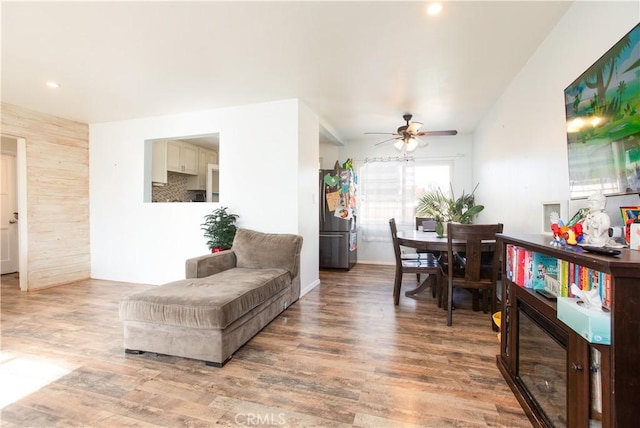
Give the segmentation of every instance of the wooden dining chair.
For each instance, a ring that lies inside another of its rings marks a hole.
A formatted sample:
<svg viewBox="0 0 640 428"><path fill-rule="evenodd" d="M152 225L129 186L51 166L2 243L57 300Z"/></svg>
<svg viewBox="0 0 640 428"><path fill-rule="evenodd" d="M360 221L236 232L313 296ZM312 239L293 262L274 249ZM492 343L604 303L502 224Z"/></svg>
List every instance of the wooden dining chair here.
<svg viewBox="0 0 640 428"><path fill-rule="evenodd" d="M393 294L395 306L399 304L400 292L403 274L405 273L424 274L428 275L419 286L426 285L426 281L430 281L433 291L435 297L440 299L442 294L440 291L441 285L441 267L436 257L430 253L424 253L402 254L398 237L396 223L393 217L389 222L394 250L396 264Z"/></svg>
<svg viewBox="0 0 640 428"><path fill-rule="evenodd" d="M455 287L471 289L474 294L473 301L473 310L478 310L478 292L482 292L483 310L485 314L489 308L491 316L496 311L496 285L498 276L500 259L500 249L498 244L487 245L487 241L496 241L496 233L502 233L504 224L467 224L447 223L447 260L459 260L461 264L449 263L444 271L446 278L446 289L442 288L447 312L447 325L452 326L453 292ZM455 240L458 247L460 242L464 243L464 257L455 252L453 246ZM493 323L490 317L489 322Z"/></svg>

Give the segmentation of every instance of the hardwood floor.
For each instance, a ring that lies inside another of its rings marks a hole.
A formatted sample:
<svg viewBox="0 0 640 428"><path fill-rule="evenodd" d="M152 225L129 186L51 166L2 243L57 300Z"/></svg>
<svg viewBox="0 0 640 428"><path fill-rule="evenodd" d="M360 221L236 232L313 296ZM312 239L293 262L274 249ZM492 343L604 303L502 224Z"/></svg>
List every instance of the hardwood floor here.
<svg viewBox="0 0 640 428"><path fill-rule="evenodd" d="M118 316L118 302L125 294L151 286L96 280L91 280L32 293L21 293L14 275L2 276L1 314L0 389L5 397L40 378L43 387L6 406L0 412L1 427L97 427L142 426L176 427L243 426L395 427L484 426L527 427L531 426L496 366L495 357L499 350L496 334L490 329L490 315L465 309L471 303L457 296L452 328L446 326L446 312L438 308L430 292L415 299L403 296L405 291L415 286L415 275L406 275L399 307L392 304L393 267L359 264L349 272L321 272L321 284L284 312L235 354L231 361L221 369L212 368L199 361L153 354L127 355L122 350L122 330Z"/></svg>

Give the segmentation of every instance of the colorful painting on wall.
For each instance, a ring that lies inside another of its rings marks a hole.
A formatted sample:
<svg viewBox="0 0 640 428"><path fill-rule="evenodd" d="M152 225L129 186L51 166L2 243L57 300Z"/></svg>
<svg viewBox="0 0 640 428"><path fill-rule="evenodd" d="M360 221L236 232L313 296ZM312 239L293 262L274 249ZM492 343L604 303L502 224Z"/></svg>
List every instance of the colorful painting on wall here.
<svg viewBox="0 0 640 428"><path fill-rule="evenodd" d="M638 24L568 87L564 90L566 111L570 191L571 199L585 198L594 193L601 193L607 195L634 193L640 193L640 24Z"/></svg>

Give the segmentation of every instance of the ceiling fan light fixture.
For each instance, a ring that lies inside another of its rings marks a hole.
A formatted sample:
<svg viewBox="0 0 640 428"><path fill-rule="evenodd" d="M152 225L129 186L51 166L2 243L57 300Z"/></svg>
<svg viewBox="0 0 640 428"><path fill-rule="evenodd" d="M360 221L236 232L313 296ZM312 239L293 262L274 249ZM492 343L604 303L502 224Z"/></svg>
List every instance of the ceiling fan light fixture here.
<svg viewBox="0 0 640 428"><path fill-rule="evenodd" d="M396 132L365 132L365 134L377 134L391 136L391 137L375 144L377 146L384 144L388 144L392 141L395 148L400 151L412 151L420 147L425 147L429 144L420 138L422 137L441 136L448 136L457 135L457 130L427 131L419 131L423 124L420 122L411 122L412 116L410 113L404 113L403 118L406 124L399 127Z"/></svg>
<svg viewBox="0 0 640 428"><path fill-rule="evenodd" d="M418 147L418 142L416 139L412 138L410 138L409 140L408 138L406 149L409 153L410 152L414 150Z"/></svg>

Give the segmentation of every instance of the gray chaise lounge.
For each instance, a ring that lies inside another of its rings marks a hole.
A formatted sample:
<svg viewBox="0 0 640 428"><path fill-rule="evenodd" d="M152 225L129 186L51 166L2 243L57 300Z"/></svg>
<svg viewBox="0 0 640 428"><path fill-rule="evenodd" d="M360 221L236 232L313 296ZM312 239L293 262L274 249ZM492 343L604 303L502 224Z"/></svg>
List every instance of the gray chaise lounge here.
<svg viewBox="0 0 640 428"><path fill-rule="evenodd" d="M124 348L127 353L151 352L203 360L209 365L220 367L230 359L232 354L300 297L300 279L299 268L302 236L287 234L269 234L238 228L231 250L186 260L186 279L169 283L127 296L120 302L120 316L124 326Z"/></svg>

